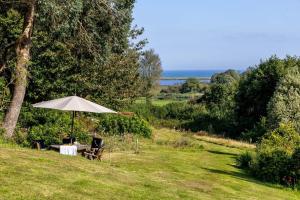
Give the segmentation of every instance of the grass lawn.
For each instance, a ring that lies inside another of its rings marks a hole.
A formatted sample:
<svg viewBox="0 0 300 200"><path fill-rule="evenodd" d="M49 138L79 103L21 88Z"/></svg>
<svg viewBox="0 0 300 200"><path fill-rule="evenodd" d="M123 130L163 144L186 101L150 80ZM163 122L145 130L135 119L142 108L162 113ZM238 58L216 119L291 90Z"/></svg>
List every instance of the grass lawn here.
<svg viewBox="0 0 300 200"><path fill-rule="evenodd" d="M106 152L103 162L89 161L79 156L75 157L64 156L52 151L38 151L13 147L0 146L0 199L68 199L72 200L77 199L193 199L269 199L273 200L292 199L300 199L300 192L293 191L276 185L262 183L250 177L242 171L234 166L236 155L245 150L242 144L236 146L240 148L222 146L222 140L219 145L217 139L212 140L188 137L167 129L155 130L155 137L151 140L140 140L141 150L140 154L134 154L132 150L113 153L109 156ZM188 147L182 148L176 147L172 144L185 144L181 141L187 141ZM234 143L229 143L234 147Z"/></svg>

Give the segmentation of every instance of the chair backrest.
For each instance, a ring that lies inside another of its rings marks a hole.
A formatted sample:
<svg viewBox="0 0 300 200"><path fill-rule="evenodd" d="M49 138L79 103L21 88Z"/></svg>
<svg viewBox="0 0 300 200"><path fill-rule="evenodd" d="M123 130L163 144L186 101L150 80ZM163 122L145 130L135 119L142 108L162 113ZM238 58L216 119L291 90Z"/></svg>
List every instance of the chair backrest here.
<svg viewBox="0 0 300 200"><path fill-rule="evenodd" d="M91 148L98 148L99 149L103 147L103 140L100 138L96 138L94 137L92 141Z"/></svg>
<svg viewBox="0 0 300 200"><path fill-rule="evenodd" d="M45 149L46 148L45 141L43 140L34 140L34 147L38 149L38 150Z"/></svg>
<svg viewBox="0 0 300 200"><path fill-rule="evenodd" d="M70 137L68 138L63 138L63 144L73 144L76 140L76 138L74 137Z"/></svg>

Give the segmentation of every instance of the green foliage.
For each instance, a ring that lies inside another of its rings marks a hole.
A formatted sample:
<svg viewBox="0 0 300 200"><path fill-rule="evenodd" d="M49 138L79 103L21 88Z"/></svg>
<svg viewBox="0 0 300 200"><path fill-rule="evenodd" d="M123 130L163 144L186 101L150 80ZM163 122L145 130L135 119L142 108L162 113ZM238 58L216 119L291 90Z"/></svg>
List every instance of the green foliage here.
<svg viewBox="0 0 300 200"><path fill-rule="evenodd" d="M143 94L148 98L159 92L158 90L159 88L159 81L161 76L162 70L162 64L159 55L155 53L153 49L151 49L144 52L143 53L140 59L140 72L142 80L142 85Z"/></svg>
<svg viewBox="0 0 300 200"><path fill-rule="evenodd" d="M35 140L45 140L45 144L47 145L56 144L60 144L61 142L63 137L62 136L66 134L66 129L63 128L59 125L50 124L47 124L43 125L39 125L31 127L29 130L27 140L28 138L29 143L31 143Z"/></svg>
<svg viewBox="0 0 300 200"><path fill-rule="evenodd" d="M205 108L203 106L199 105L195 105L184 103L170 103L165 106L160 108L156 107L153 107L153 112L155 116L161 119L171 119L186 120L190 120L194 119L201 113L205 112Z"/></svg>
<svg viewBox="0 0 300 200"><path fill-rule="evenodd" d="M296 177L296 181L300 182L299 180L300 178L300 147L297 147L294 152L291 158L291 161L290 165L291 165L292 176Z"/></svg>
<svg viewBox="0 0 300 200"><path fill-rule="evenodd" d="M267 106L275 92L277 86L282 77L285 76L287 70L296 66L299 66L300 60L296 57L288 57L284 59L280 59L274 56L269 59L260 63L256 68L252 68L243 74L238 90L236 97L236 101L237 105L235 110L238 124L238 128L237 132L243 132L247 130L251 130L260 119L267 116Z"/></svg>
<svg viewBox="0 0 300 200"><path fill-rule="evenodd" d="M139 135L147 138L151 138L152 132L151 128L147 122L140 118L135 116L134 117L130 117L118 115L110 115L102 118L101 118L97 129L102 132L107 133L114 135L118 135L131 134Z"/></svg>
<svg viewBox="0 0 300 200"><path fill-rule="evenodd" d="M13 9L9 9L5 12L0 12L0 39L1 43L0 44L4 46L10 43L15 41L19 36L20 32L21 34L22 26L22 17L20 13L17 10Z"/></svg>
<svg viewBox="0 0 300 200"><path fill-rule="evenodd" d="M253 174L264 181L267 181L277 183L283 183L282 179L286 176L290 176L290 170L289 166L290 160L290 155L288 155L286 151L280 150L276 150L268 153L266 152L261 152L258 154L257 159L254 163L251 169Z"/></svg>
<svg viewBox="0 0 300 200"><path fill-rule="evenodd" d="M287 73L279 82L275 92L273 96L268 105L268 120L270 128L277 128L280 123L286 123L290 122L294 124L298 132L300 132L300 74L300 64L299 66L289 69Z"/></svg>
<svg viewBox="0 0 300 200"><path fill-rule="evenodd" d="M211 78L211 83L222 84L224 84L234 82L239 80L240 79L240 75L237 71L233 70L229 69L231 70L228 70L222 73L218 73L214 74Z"/></svg>
<svg viewBox="0 0 300 200"><path fill-rule="evenodd" d="M22 16L17 10L11 8L6 10L7 11L0 12L0 112L6 109L8 105L7 105L10 99L10 91L9 84L14 78L12 75L14 65L15 55L15 50L11 47L14 47L15 42L19 36L20 32L21 32L23 23ZM2 11L2 8L0 8L0 11Z"/></svg>
<svg viewBox="0 0 300 200"><path fill-rule="evenodd" d="M195 78L190 78L186 80L182 85L180 89L180 92L183 93L198 92L202 92L203 88L202 85L204 84L201 84L199 80Z"/></svg>
<svg viewBox="0 0 300 200"><path fill-rule="evenodd" d="M211 112L209 109L205 112L199 113L197 117L193 120L185 122L181 126L182 129L189 130L195 132L202 131L206 131L212 134L224 135L228 136L232 136L231 134L234 130L234 121L231 116L219 115L220 114L219 110L217 113Z"/></svg>
<svg viewBox="0 0 300 200"><path fill-rule="evenodd" d="M98 103L115 109L119 109L125 106L138 96L140 92L139 61L140 52L130 48L128 36L131 34L130 30L132 19L132 12L134 1L130 0L114 0L112 4L100 1L87 1L78 0L66 3L63 7L59 2L53 1L41 2L38 16L36 20L35 32L33 40L32 51L32 62L30 68L31 77L26 98L27 102L37 102L47 99L51 99L63 96L78 94L82 97L86 97ZM49 10L55 10L52 17L48 17ZM143 33L138 31L136 36Z"/></svg>
<svg viewBox="0 0 300 200"><path fill-rule="evenodd" d="M235 95L236 95L240 77L237 71L229 70L223 73L215 74L212 78L210 86L205 92L203 96L199 98L197 102L204 104L208 107L208 113L199 117L192 125L194 130L200 130L213 131L219 134L223 134L232 135L235 125L234 113L234 109L236 104L235 99Z"/></svg>
<svg viewBox="0 0 300 200"><path fill-rule="evenodd" d="M242 167L248 168L252 174L262 180L271 182L284 184L289 186L293 186L298 183L300 179L299 166L300 135L295 129L292 124L280 124L279 128L266 134L263 138L259 144L257 148L255 157L246 155L242 155L238 157L238 161Z"/></svg>
<svg viewBox="0 0 300 200"><path fill-rule="evenodd" d="M160 93L165 94L169 94L180 93L181 87L180 85L172 85L170 86L166 86L163 88L162 89L160 92Z"/></svg>
<svg viewBox="0 0 300 200"><path fill-rule="evenodd" d="M26 93L25 101L30 103L71 95L76 93L83 97L87 97L101 104L118 109L129 103L138 96L140 92L139 61L140 51L143 46L141 43L138 50L130 46L129 37L137 37L143 33L143 29L137 29L131 30L132 14L134 0L114 0L109 2L100 0L92 1L77 0L68 2L50 0L48 1L37 1L36 15L32 40L28 89ZM8 4L1 2L0 23L0 71L7 83L15 79L12 74L15 62L15 51L13 43L18 39L22 29L24 18L24 13L27 5L20 2ZM5 69L2 69L2 64L6 64ZM10 83L10 89L14 86Z"/></svg>
<svg viewBox="0 0 300 200"><path fill-rule="evenodd" d="M206 113L206 108L201 105L197 105L189 104L185 102L180 102L176 103L170 103L166 105L162 106L157 106L150 104L135 104L128 109L134 112L139 116L143 118L149 122L153 125L157 127L164 127L181 129L184 128L190 129L190 126L183 126L187 123L199 118L199 115L203 115L203 113Z"/></svg>
<svg viewBox="0 0 300 200"><path fill-rule="evenodd" d="M10 96L10 92L8 86L7 88L7 83L4 77L0 77L0 112L5 110L7 107L8 102L9 104ZM2 117L0 115L0 121Z"/></svg>
<svg viewBox="0 0 300 200"><path fill-rule="evenodd" d="M237 157L236 162L237 166L244 169L249 169L251 165L251 163L253 160L253 154L248 151L245 152L241 154Z"/></svg>
<svg viewBox="0 0 300 200"><path fill-rule="evenodd" d="M258 151L265 151L272 152L270 151L280 150L285 151L291 154L294 152L295 148L299 147L300 143L300 136L298 132L297 132L292 124L288 123L289 124L280 124L280 126L276 129L275 130L268 133L264 136L262 140L258 146Z"/></svg>
<svg viewBox="0 0 300 200"><path fill-rule="evenodd" d="M71 114L69 113L62 112L50 110L24 108L21 113L19 123L19 127L23 127L17 131L14 138L16 142L24 146L28 146L32 144L33 140L37 140L44 139L46 145L56 144L60 144L64 137L70 136L71 126ZM86 127L82 123L75 120L74 131L73 135L80 143L84 143L86 144L90 142L89 132Z"/></svg>
<svg viewBox="0 0 300 200"><path fill-rule="evenodd" d="M244 132L242 132L241 137L244 140L248 141L252 143L252 142L256 142L260 141L261 138L266 134L269 129L268 124L267 126L267 121L266 117L262 117L260 121L254 126L254 128L248 131Z"/></svg>

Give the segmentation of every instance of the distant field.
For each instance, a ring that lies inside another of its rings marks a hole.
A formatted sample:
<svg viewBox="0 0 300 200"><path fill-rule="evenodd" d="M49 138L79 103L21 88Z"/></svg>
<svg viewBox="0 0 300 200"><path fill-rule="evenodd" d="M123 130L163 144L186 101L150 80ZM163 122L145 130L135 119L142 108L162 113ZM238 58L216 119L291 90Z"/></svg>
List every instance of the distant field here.
<svg viewBox="0 0 300 200"><path fill-rule="evenodd" d="M161 99L154 99L151 101L153 105L158 106L164 106L170 103L179 102L185 102L185 100L179 100L165 99L159 100ZM144 98L140 98L136 100L135 103L141 104L145 104L146 103L146 99Z"/></svg>
<svg viewBox="0 0 300 200"><path fill-rule="evenodd" d="M151 100L152 104L158 106L164 106L170 103L182 102L186 102L191 99L199 97L203 94L199 93L194 93L178 94L174 93L173 95L172 93L170 97L168 97L162 96L161 94ZM143 97L136 100L135 103L141 104L145 104L146 102L146 98ZM161 95L161 99L160 98Z"/></svg>
<svg viewBox="0 0 300 200"><path fill-rule="evenodd" d="M4 146L0 147L0 199L20 199L24 200L41 199L64 199L69 200L116 199L120 200L135 199L151 199L164 200L175 199L232 200L237 199L250 200L287 200L300 199L300 192L294 191L275 185L263 183L252 178L243 171L235 167L235 157L245 150L244 145L238 145L238 142L231 143L231 147L222 146L224 139L218 141L215 137L212 142L207 137L203 139L196 139L167 129L156 130L153 139L140 139L140 154L134 154L133 150L119 151L110 155L105 151L103 162L89 161L79 156L75 157L64 156L52 151L40 151Z"/></svg>

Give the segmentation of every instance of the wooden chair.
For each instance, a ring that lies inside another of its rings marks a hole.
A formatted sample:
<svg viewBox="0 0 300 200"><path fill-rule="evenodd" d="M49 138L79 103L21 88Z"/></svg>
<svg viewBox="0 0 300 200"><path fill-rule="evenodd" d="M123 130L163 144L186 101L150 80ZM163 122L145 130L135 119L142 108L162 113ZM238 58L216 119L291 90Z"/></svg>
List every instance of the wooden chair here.
<svg viewBox="0 0 300 200"><path fill-rule="evenodd" d="M44 142L46 141L42 140L34 140L33 142L34 148L36 148L38 150L46 150L46 146Z"/></svg>
<svg viewBox="0 0 300 200"><path fill-rule="evenodd" d="M76 139L75 137L69 137L67 138L63 138L63 139L62 143L65 144L75 144L73 143L77 140Z"/></svg>
<svg viewBox="0 0 300 200"><path fill-rule="evenodd" d="M101 158L104 150L104 144L102 139L100 138L96 138L94 137L92 142L91 147L90 149L84 152L83 151L83 156L85 156L85 158L92 160L100 160L101 162Z"/></svg>

